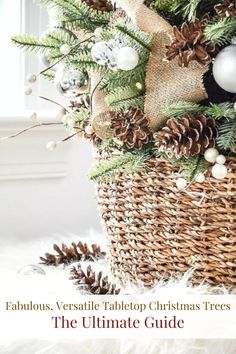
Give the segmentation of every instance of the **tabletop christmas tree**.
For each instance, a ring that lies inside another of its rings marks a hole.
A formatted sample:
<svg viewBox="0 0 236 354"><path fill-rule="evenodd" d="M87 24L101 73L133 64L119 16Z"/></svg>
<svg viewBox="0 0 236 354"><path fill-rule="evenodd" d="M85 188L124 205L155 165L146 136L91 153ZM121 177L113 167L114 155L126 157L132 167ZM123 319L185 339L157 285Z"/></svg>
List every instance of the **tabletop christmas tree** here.
<svg viewBox="0 0 236 354"><path fill-rule="evenodd" d="M236 0L146 0L120 0L116 1L100 0L39 0L41 4L56 12L57 24L40 38L30 35L19 35L12 38L13 43L23 49L36 52L41 56L46 66L39 74L52 81L61 94L69 99L62 122L69 134L63 141L80 134L94 143L98 152L97 164L90 174L90 179L98 183L98 202L110 237L111 263L114 273L123 279L139 279L151 286L156 279L181 273L193 266L197 269L195 278L197 283L205 278L212 284L236 285L235 193L236 161ZM32 85L37 79L38 73L28 75L28 85L24 91L28 96L32 93ZM62 142L50 142L47 147L52 150Z"/></svg>

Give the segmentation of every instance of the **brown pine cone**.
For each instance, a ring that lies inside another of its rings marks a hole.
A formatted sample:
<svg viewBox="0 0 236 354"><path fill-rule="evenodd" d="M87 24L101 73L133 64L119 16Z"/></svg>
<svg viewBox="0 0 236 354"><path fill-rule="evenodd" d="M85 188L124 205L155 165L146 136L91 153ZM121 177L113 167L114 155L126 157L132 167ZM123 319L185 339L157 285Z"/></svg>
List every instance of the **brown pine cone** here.
<svg viewBox="0 0 236 354"><path fill-rule="evenodd" d="M87 6L94 10L100 11L107 12L113 11L113 7L111 2L108 0L83 0L83 2L85 2Z"/></svg>
<svg viewBox="0 0 236 354"><path fill-rule="evenodd" d="M71 275L70 280L75 280L75 285L78 285L78 290L85 294L102 295L117 295L120 293L120 289L116 289L116 285L110 283L107 276L105 277L101 277L103 276L102 272L99 272L96 276L96 273L92 270L91 266L88 266L86 271L84 272L82 269L80 263L77 267L73 267L71 271Z"/></svg>
<svg viewBox="0 0 236 354"><path fill-rule="evenodd" d="M223 1L214 7L219 17L220 16L222 18L229 17L236 18L236 0L223 0Z"/></svg>
<svg viewBox="0 0 236 354"><path fill-rule="evenodd" d="M151 133L148 120L147 118L141 110L133 108L131 108L125 112L120 112L115 115L112 119L112 125L111 125L113 132L113 137L124 143L124 145L130 149L140 149L151 140Z"/></svg>
<svg viewBox="0 0 236 354"><path fill-rule="evenodd" d="M90 106L90 97L87 95L81 95L74 101L70 101L70 105L69 108L73 111L78 111L82 108L89 108Z"/></svg>
<svg viewBox="0 0 236 354"><path fill-rule="evenodd" d="M164 152L170 157L175 157L177 158L194 156L200 154L204 154L205 150L208 148L214 147L216 140L218 136L218 131L215 120L212 118L208 118L202 114L196 117L196 118L187 114L180 120L171 117L167 122L167 126L160 131L154 134L155 144L159 152Z"/></svg>
<svg viewBox="0 0 236 354"><path fill-rule="evenodd" d="M56 256L49 253L46 253L44 257L40 257L41 262L46 265L57 266L61 264L67 265L79 261L92 261L100 259L105 257L106 253L101 251L101 247L96 244L91 245L91 250L86 243L78 242L80 243L72 243L70 247L68 247L64 244L60 247L54 243L53 249L57 252Z"/></svg>
<svg viewBox="0 0 236 354"><path fill-rule="evenodd" d="M188 23L186 22L179 28L175 26L173 28L174 36L175 38L170 45L166 46L167 50L166 57L167 60L172 60L176 57L178 57L178 62L179 66L184 67L188 67L190 61L195 60L204 65L208 65L212 62L212 58L216 55L218 51L218 47L214 44L207 41L204 34L204 29L207 24L209 20L208 16L204 16L201 20L197 19Z"/></svg>

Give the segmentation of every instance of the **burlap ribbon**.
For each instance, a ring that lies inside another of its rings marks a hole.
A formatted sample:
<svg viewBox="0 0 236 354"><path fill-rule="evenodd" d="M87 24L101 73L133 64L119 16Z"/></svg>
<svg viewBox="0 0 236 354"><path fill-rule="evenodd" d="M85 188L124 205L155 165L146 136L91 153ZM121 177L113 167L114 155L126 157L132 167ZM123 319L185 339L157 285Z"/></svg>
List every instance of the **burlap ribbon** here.
<svg viewBox="0 0 236 354"><path fill-rule="evenodd" d="M198 102L208 97L203 84L203 76L209 68L193 61L189 64L188 68L183 68L179 67L177 59L170 62L165 61L166 46L171 42L172 32L172 26L160 16L148 8L143 4L143 0L118 0L117 3L127 14L137 26L141 30L147 33L153 34L152 48L147 68L146 81L145 113L150 122L150 128L154 131L161 127L165 122L166 118L163 115L163 107L168 104L180 101L187 101ZM97 90L93 98L93 104L94 110L93 114L95 131L102 113L109 111L109 107L105 104L105 96ZM99 136L103 138L101 129L99 129ZM100 118L97 119L98 113Z"/></svg>

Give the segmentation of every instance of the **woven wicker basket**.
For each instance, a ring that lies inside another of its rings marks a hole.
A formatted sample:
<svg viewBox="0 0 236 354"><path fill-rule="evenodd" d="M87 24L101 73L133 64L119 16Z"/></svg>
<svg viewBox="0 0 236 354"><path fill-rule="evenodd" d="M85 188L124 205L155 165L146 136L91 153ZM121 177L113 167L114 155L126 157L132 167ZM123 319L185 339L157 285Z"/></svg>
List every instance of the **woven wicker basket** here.
<svg viewBox="0 0 236 354"><path fill-rule="evenodd" d="M229 172L227 179L219 181L207 175L207 179L203 184L193 183L184 191L180 191L176 188L175 181L181 174L180 168L163 159L151 159L143 172L130 175L118 175L115 183L99 185L97 190L98 204L109 238L112 272L123 281L141 282L150 287L159 279L179 276L191 268L195 268L193 283L198 284L204 280L213 285L222 284L229 288L236 287L236 157L227 161Z"/></svg>

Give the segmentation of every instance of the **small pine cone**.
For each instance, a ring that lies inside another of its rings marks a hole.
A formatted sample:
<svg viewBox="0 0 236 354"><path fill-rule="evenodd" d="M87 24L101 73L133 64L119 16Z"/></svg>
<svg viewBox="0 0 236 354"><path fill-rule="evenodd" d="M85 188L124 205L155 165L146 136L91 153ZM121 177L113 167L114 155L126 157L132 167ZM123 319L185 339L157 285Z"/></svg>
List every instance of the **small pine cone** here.
<svg viewBox="0 0 236 354"><path fill-rule="evenodd" d="M124 143L124 145L130 149L140 149L146 144L150 142L151 138L151 133L148 120L142 111L138 109L131 108L125 112L120 112L115 115L112 119L112 123L113 137Z"/></svg>
<svg viewBox="0 0 236 354"><path fill-rule="evenodd" d="M78 242L80 243L72 243L70 247L68 247L64 244L60 247L54 243L53 249L57 252L56 256L49 253L46 253L44 257L40 257L41 262L46 265L57 266L61 264L68 265L74 262L83 261L92 261L104 258L106 254L105 252L102 252L100 246L95 244L91 245L91 250L86 243Z"/></svg>
<svg viewBox="0 0 236 354"><path fill-rule="evenodd" d="M208 65L212 62L212 58L216 55L218 51L218 47L214 44L207 41L204 34L204 29L207 24L209 20L208 16L204 16L201 20L197 19L188 23L186 22L179 28L175 26L173 27L174 39L170 45L166 46L167 50L166 59L170 61L177 57L179 66L184 67L188 67L190 61L195 60L204 65Z"/></svg>
<svg viewBox="0 0 236 354"><path fill-rule="evenodd" d="M82 269L80 263L77 267L73 267L71 271L71 275L70 280L75 280L75 285L77 285L79 290L84 294L103 295L117 295L120 293L120 289L116 289L116 285L110 283L107 276L103 278L103 274L104 273L100 272L96 275L96 273L92 270L91 266L88 266L86 271L84 272Z"/></svg>
<svg viewBox="0 0 236 354"><path fill-rule="evenodd" d="M70 105L69 107L73 112L78 111L82 108L89 108L90 106L90 97L87 95L81 95L74 101L70 101Z"/></svg>
<svg viewBox="0 0 236 354"><path fill-rule="evenodd" d="M169 157L173 157L177 158L194 156L200 154L204 154L205 150L208 148L214 147L216 140L218 136L218 131L215 120L212 118L207 118L204 114L200 115L196 118L186 114L180 121L174 118L170 118L167 122L167 126L160 131L154 134L156 148L161 152L165 152Z"/></svg>
<svg viewBox="0 0 236 354"><path fill-rule="evenodd" d="M94 10L100 11L107 12L113 11L113 7L111 2L108 0L83 0L83 2L85 2L87 6Z"/></svg>
<svg viewBox="0 0 236 354"><path fill-rule="evenodd" d="M236 0L223 0L222 2L218 4L214 7L219 17L223 18L228 17L236 18Z"/></svg>

